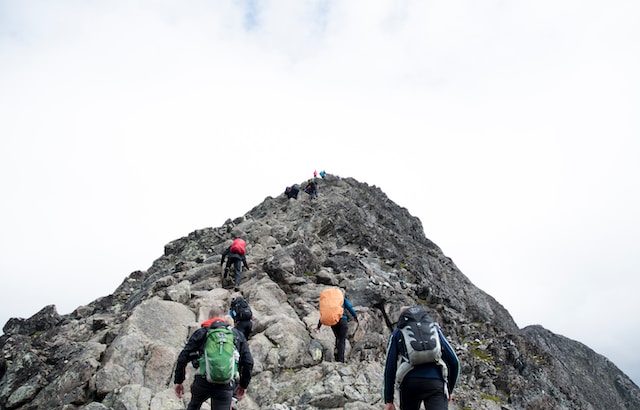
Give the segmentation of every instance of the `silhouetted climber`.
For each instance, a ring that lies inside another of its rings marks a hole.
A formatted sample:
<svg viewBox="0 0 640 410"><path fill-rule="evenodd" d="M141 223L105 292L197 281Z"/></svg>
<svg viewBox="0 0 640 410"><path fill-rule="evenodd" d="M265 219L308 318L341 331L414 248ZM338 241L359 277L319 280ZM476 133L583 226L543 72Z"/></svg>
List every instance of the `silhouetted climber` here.
<svg viewBox="0 0 640 410"><path fill-rule="evenodd" d="M344 295L342 290L336 287L332 287L323 290L320 294L319 308L320 314L320 318L316 330L320 329L322 325L331 326L333 332L336 339L335 360L339 362L345 362L344 354L348 332L348 317L344 309L345 307L350 315L358 322L357 314L349 300Z"/></svg>
<svg viewBox="0 0 640 410"><path fill-rule="evenodd" d="M324 179L326 177L326 173L323 169L319 174L322 179Z"/></svg>
<svg viewBox="0 0 640 410"><path fill-rule="evenodd" d="M229 314L234 320L235 328L241 331L247 340L249 339L251 334L252 328L252 311L247 301L241 296L237 296L232 299L230 305L230 309Z"/></svg>
<svg viewBox="0 0 640 410"><path fill-rule="evenodd" d="M317 184L314 180L310 179L309 179L304 189L305 192L309 195L311 199L317 198Z"/></svg>
<svg viewBox="0 0 640 410"><path fill-rule="evenodd" d="M226 257L227 259L227 263L224 269L223 280L227 278L230 267L233 265L235 274L234 279L235 290L238 291L242 273L242 266L249 269L246 259L246 242L237 236L233 241L232 245L223 252L220 264L221 268L224 263Z"/></svg>
<svg viewBox="0 0 640 410"><path fill-rule="evenodd" d="M190 357L197 355L198 359L198 372L195 376L191 389L191 399L186 410L198 410L205 401L211 398L211 410L227 410L231 408L234 391L238 400L242 399L250 382L253 365L253 359L247 342L241 332L231 326L223 316L223 310L219 307L213 307L210 312L208 320L202 323L202 327L194 332L179 355L176 366L174 380L174 389L177 396L182 399L184 392L185 369Z"/></svg>
<svg viewBox="0 0 640 410"><path fill-rule="evenodd" d="M289 187L286 187L285 191L285 195L290 199L292 198L297 199L298 197L299 192L299 188L297 184L295 184Z"/></svg>
<svg viewBox="0 0 640 410"><path fill-rule="evenodd" d="M457 381L459 370L459 362L455 353L442 333L437 323L433 321L422 306L415 306L402 309L397 326L390 337L387 352L384 376L384 396L385 410L395 410L394 399L394 385L400 386L400 410L418 410L423 402L426 410L440 410L448 408L448 401Z"/></svg>

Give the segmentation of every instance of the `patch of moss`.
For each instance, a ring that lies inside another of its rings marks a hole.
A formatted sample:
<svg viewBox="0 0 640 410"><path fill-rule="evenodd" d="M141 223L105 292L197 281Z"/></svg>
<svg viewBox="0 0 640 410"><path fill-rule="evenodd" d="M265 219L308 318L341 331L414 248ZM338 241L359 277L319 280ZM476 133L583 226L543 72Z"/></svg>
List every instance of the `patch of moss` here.
<svg viewBox="0 0 640 410"><path fill-rule="evenodd" d="M473 341L469 342L470 348L470 353L476 358L482 361L487 362L493 362L493 358L491 354L485 349L480 348L482 342L477 340Z"/></svg>
<svg viewBox="0 0 640 410"><path fill-rule="evenodd" d="M502 400L499 396L493 395L486 393L481 393L481 395L480 395L482 399L492 401L498 404L502 404Z"/></svg>
<svg viewBox="0 0 640 410"><path fill-rule="evenodd" d="M476 347L471 349L471 353L472 355L480 360L487 362L491 362L492 361L492 357L487 351L480 349Z"/></svg>

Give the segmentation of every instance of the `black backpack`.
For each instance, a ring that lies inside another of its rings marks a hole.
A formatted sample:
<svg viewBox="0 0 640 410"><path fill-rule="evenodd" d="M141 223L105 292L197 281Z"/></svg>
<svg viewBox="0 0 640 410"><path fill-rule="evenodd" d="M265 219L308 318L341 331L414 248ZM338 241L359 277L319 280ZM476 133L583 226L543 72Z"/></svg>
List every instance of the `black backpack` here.
<svg viewBox="0 0 640 410"><path fill-rule="evenodd" d="M252 319L252 312L247 302L243 297L237 297L232 300L231 305L231 310L232 316L235 321L243 321Z"/></svg>

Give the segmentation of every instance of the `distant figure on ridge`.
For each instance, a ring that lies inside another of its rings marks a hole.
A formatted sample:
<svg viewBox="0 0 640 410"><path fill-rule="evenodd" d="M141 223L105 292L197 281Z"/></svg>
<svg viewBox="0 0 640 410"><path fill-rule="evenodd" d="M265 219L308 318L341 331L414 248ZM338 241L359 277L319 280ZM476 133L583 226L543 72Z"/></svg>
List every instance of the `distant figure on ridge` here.
<svg viewBox="0 0 640 410"><path fill-rule="evenodd" d="M249 340L251 334L252 328L252 311L247 301L241 296L236 296L231 300L229 314L234 320L235 328L242 332L246 339Z"/></svg>
<svg viewBox="0 0 640 410"><path fill-rule="evenodd" d="M402 310L397 326L391 335L388 346L384 375L383 397L385 405L385 410L395 410L394 399L394 387L399 386L401 410L418 410L423 402L426 410L442 410L448 408L448 401L457 381L460 365L456 355L437 324L431 318L422 306L414 306ZM421 347L421 351L414 349L416 345Z"/></svg>
<svg viewBox="0 0 640 410"><path fill-rule="evenodd" d="M306 186L305 185L304 191L309 195L311 199L317 198L317 184L314 180L310 179L309 179Z"/></svg>
<svg viewBox="0 0 640 410"><path fill-rule="evenodd" d="M202 323L202 327L195 331L179 354L175 370L174 383L174 389L178 398L182 398L184 393L185 369L190 357L198 356L198 371L191 386L191 399L186 410L199 410L204 402L211 398L211 410L231 410L233 394L238 400L242 399L250 382L253 365L253 360L248 343L240 331L231 327L224 317L223 309L214 306L210 311L208 320Z"/></svg>
<svg viewBox="0 0 640 410"><path fill-rule="evenodd" d="M317 178L318 175L317 170L314 170L313 175L314 178Z"/></svg>
<svg viewBox="0 0 640 410"><path fill-rule="evenodd" d="M326 173L323 169L319 174L322 179L324 179L326 177Z"/></svg>
<svg viewBox="0 0 640 410"><path fill-rule="evenodd" d="M299 186L296 184L294 184L294 185L286 187L285 191L285 195L290 199L292 198L296 199L298 198L299 190Z"/></svg>
<svg viewBox="0 0 640 410"><path fill-rule="evenodd" d="M233 265L235 274L234 278L235 290L238 291L242 273L242 266L249 269L246 259L246 242L239 237L235 237L230 247L227 248L222 255L220 266L222 267L226 257L227 259L227 263L224 269L223 280L227 278L231 265Z"/></svg>
<svg viewBox="0 0 640 410"><path fill-rule="evenodd" d="M336 346L334 358L338 362L345 362L345 353L346 341L348 334L348 317L344 309L345 307L350 315L358 322L357 314L349 300L344 295L342 290L336 287L332 287L323 290L320 294L319 306L320 318L316 330L320 329L322 325L331 326L333 332L336 338Z"/></svg>

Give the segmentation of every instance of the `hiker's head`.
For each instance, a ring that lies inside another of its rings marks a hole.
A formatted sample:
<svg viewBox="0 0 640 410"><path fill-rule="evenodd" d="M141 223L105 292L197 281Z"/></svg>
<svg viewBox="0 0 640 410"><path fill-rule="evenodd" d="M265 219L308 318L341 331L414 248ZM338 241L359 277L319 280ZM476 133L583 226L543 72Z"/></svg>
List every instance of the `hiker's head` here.
<svg viewBox="0 0 640 410"><path fill-rule="evenodd" d="M222 317L224 316L225 312L224 308L219 305L215 305L210 308L209 313L209 318Z"/></svg>

